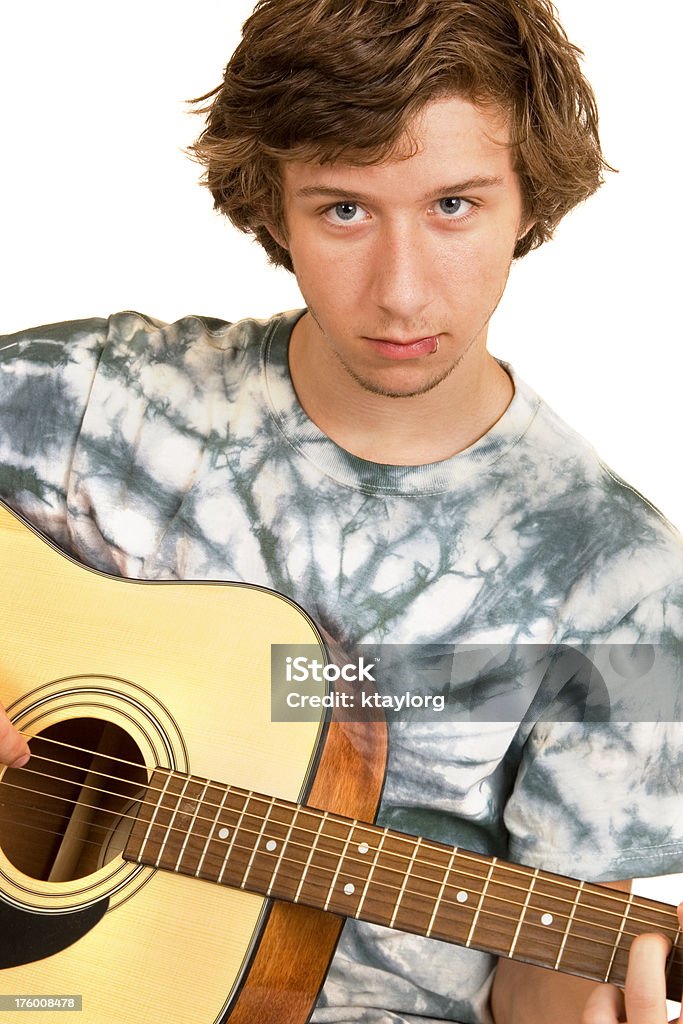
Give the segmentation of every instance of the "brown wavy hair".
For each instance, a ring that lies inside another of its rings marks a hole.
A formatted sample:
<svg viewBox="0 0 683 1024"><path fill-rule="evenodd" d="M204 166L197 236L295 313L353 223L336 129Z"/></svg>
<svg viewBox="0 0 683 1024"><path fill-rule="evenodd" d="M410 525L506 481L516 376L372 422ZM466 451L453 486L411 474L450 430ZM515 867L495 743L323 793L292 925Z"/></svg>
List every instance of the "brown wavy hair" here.
<svg viewBox="0 0 683 1024"><path fill-rule="evenodd" d="M569 41L550 0L261 0L244 25L242 39L227 66L223 82L208 94L191 101L207 116L206 127L190 150L205 168L203 179L214 197L214 206L240 229L254 234L273 263L293 270L288 252L269 234L268 223L286 238L282 201L280 161L292 159L367 165L396 154L412 118L432 99L454 94L479 104L494 104L506 114L526 211L535 226L516 244L515 256L519 258L549 239L563 215L598 189L607 165L601 153L595 97L580 68L581 51Z"/></svg>

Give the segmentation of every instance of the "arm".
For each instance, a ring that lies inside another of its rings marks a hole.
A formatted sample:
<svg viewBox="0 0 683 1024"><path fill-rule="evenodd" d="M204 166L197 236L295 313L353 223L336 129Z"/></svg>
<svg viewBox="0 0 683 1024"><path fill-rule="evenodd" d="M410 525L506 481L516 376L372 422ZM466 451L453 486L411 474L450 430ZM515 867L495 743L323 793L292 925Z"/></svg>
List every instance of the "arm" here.
<svg viewBox="0 0 683 1024"><path fill-rule="evenodd" d="M84 416L108 331L108 320L90 319L33 328L8 336L0 336L0 498L60 546L68 549L67 494Z"/></svg>
<svg viewBox="0 0 683 1024"><path fill-rule="evenodd" d="M620 990L610 985L596 986L592 981L556 974L550 971L513 961L501 960L497 968L492 991L491 1004L495 1024L548 1024L560 1021L564 1024L617 1024L622 1021L631 1024L667 1024L664 965L669 945L661 936L645 936L635 941L630 955L625 994L628 1017L624 1011L624 999ZM622 891L630 891L631 881L604 883ZM683 926L683 904L678 917ZM679 1024L683 1022L682 1017L676 1019Z"/></svg>

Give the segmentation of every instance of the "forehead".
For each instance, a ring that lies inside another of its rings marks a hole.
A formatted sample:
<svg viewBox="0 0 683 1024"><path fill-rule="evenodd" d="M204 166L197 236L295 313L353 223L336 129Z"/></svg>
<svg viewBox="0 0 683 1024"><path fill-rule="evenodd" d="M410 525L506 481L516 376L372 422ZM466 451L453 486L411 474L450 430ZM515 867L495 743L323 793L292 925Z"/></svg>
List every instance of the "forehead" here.
<svg viewBox="0 0 683 1024"><path fill-rule="evenodd" d="M283 163L283 182L287 199L307 196L322 183L332 189L339 185L340 191L379 192L388 189L394 194L405 192L406 196L418 188L421 193L440 187L442 183L471 182L488 179L515 184L516 178L509 129L505 115L499 108L476 105L463 97L448 97L429 102L407 126L406 131L392 155L377 163L362 165L341 160L323 164L312 161L292 160Z"/></svg>

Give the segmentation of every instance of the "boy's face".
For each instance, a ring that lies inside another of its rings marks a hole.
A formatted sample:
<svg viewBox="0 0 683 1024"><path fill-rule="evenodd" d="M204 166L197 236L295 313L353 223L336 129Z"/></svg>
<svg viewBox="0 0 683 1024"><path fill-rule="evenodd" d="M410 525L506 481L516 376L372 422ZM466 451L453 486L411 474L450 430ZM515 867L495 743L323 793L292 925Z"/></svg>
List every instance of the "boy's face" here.
<svg viewBox="0 0 683 1024"><path fill-rule="evenodd" d="M524 223L522 196L503 120L497 112L479 109L463 98L453 97L430 102L410 130L420 149L412 157L361 167L340 163L324 165L294 161L283 164L284 209L288 247L300 288L312 316L301 323L327 373L338 374L340 385L360 386L373 393L400 396L424 393L447 379L468 350L481 351L485 346L488 321L503 294L516 241L530 225Z"/></svg>

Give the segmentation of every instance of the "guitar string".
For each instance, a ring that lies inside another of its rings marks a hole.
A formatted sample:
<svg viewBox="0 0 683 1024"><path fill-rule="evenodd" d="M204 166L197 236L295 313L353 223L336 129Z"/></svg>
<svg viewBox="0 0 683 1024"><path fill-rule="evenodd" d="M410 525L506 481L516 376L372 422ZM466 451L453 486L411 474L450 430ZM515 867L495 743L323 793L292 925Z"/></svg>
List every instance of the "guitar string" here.
<svg viewBox="0 0 683 1024"><path fill-rule="evenodd" d="M26 766L19 770L28 771L41 778L48 778L65 782L70 785L79 785L83 788L87 788L97 792L122 798L135 799L135 796L131 794L121 794L108 790L96 787L86 783L80 784L74 781L66 779L60 776L49 775L45 773L38 772ZM396 859L400 859L407 863L412 858L408 855L395 851L384 850L383 852L385 856L390 856ZM506 870L513 874L520 874L527 878L533 877L532 869L525 873L514 868L514 865L510 868L505 865L501 864L501 870ZM378 826L365 825L356 821L353 827L356 829L363 828L375 839L377 834L372 830ZM508 882L499 881L497 884L505 886L510 889L515 889L523 893L529 892L527 888ZM315 836L319 830L306 828L302 826L296 826L297 832ZM301 805L302 810L315 818L319 813L316 809ZM458 850L458 856L462 860L479 863L476 859ZM414 863L434 868L434 865L430 861L419 858L415 858ZM202 815L197 815L195 820L208 822L213 824L215 816L209 817ZM560 896L550 896L549 898L562 903L571 904L573 901ZM331 840L343 847L345 840L335 836L325 836L325 838ZM611 910L604 910L603 913L616 918L620 920L623 915ZM245 811L245 817L250 818L256 818L257 822L261 820L260 816L252 811ZM463 871L461 873L467 877L483 881L483 877ZM135 800L142 805L153 807L157 807L157 803L141 800ZM413 872L413 876L417 879L433 883L434 880L421 875L417 875ZM632 918L634 923L638 923L651 926L652 922L637 918ZM446 851L441 848L428 846L427 849L432 849L439 853L446 854L450 852L450 848ZM145 786L146 792L163 792L161 789L150 786ZM387 866L385 869L401 875L402 877L403 873L400 868L394 868ZM202 806L210 807L218 809L219 804L213 804L207 801L202 801ZM623 908L629 901L617 896L616 900ZM181 832L186 835L186 831L180 827L172 826L171 831ZM348 856L344 859L359 864L364 862L352 857ZM596 894L601 898L615 901L611 894L605 894L604 898L601 894ZM261 795L252 793L251 797L267 801L267 799ZM397 841L406 842L411 842L400 835L394 837ZM244 828L244 831L249 834L257 834L257 830ZM338 823L346 827L352 819L348 819ZM36 759L52 761L40 755L33 755ZM291 845L301 846L305 849L309 849L303 843L291 843ZM89 774L104 774L92 769L89 769ZM246 791L240 791L247 797L247 801L250 801L250 794ZM126 785L134 786L135 785L140 786L140 783L125 782ZM118 813L102 808L103 813ZM193 800L194 798L186 796L182 799ZM274 820L272 824L284 824ZM68 798L62 798L65 802L69 802ZM95 808L96 805L83 805ZM603 927L607 928L607 926L596 925L596 927ZM552 879L550 884L557 884ZM586 890L587 895L591 895L590 891ZM42 795L52 796L50 794L42 793ZM54 795L54 799L60 799L58 796ZM325 851L332 856L336 854ZM113 779L116 777L110 776L104 776ZM666 903L660 906L667 908ZM229 808L225 809L229 811L235 809ZM164 808L166 811L171 810L168 808ZM454 886L449 883L449 888ZM167 794L171 796L179 794ZM328 817L328 821L334 820ZM37 793L41 791L30 791ZM79 770L85 770L80 767ZM509 901L511 904L515 901ZM55 762L60 764L63 762ZM288 807L284 809L292 809ZM661 913L663 911L655 911Z"/></svg>
<svg viewBox="0 0 683 1024"><path fill-rule="evenodd" d="M21 730L17 730L28 742L34 739L42 743L50 743L56 746L64 747L70 749L93 756L113 761L119 764L145 769L145 766L136 761L127 760L118 756L92 750L70 743L40 734L31 734ZM112 778L119 778L116 776L109 776Z"/></svg>
<svg viewBox="0 0 683 1024"><path fill-rule="evenodd" d="M643 933L630 933L625 931L618 934L615 942L610 942L590 936L572 934L568 932L568 944L574 941L582 946L602 947L606 950L611 950L616 952L611 973L618 964L617 956L627 956L628 952L622 945L623 940ZM524 924L526 929L533 928L543 936L554 935L558 937L564 936L568 929L567 925L563 928L554 928L548 925L540 924L527 918ZM683 952L674 945L668 959L669 982L674 983L678 981L677 968L683 968L683 959L678 956L679 952ZM478 916L490 920L494 919L509 924L515 923L516 919L481 906ZM304 862L290 857L284 857L280 863L290 867L294 867L296 872L293 878L286 880L294 882L302 876L298 869L305 866ZM306 884L313 889L325 893L329 893L330 886L314 877L307 877ZM438 906L447 908L451 907L462 911L466 909L463 905L452 900L442 899L437 901L431 896L426 897ZM373 878L373 885L377 888L388 890L388 894L401 892L399 887ZM387 907L394 908L397 901L390 897L387 901L381 896L375 898L382 909ZM517 907L523 905L491 894L488 898L497 902L507 903ZM320 867L315 869L321 874L334 878L336 869ZM424 897L426 894L413 889L405 888L404 896ZM278 854L260 850L260 855L272 861L277 859ZM601 927L578 917L574 917L570 924L587 924L597 927ZM233 848L242 851L247 855L253 852L251 847L235 844ZM482 894L477 890L469 890L464 887L452 886L446 887L458 888L476 897ZM351 875L346 871L343 878L352 878L360 882L365 882L367 878ZM239 888L238 883L222 883L234 888ZM425 929L415 925L419 934L425 934ZM218 862L223 863L225 858L218 854ZM583 956L583 948L573 950ZM415 917L415 912L406 907L406 913L412 913ZM611 930L614 934L614 929L605 929L603 925L603 930ZM406 930L408 923L401 929ZM571 946L566 951L571 953ZM286 896L276 898L288 899ZM61 834L56 832L50 832L56 835ZM164 866L160 866L160 870L164 870ZM265 892L261 891L261 895L265 896ZM39 828L39 826L26 826L30 827ZM212 876L209 880L216 881ZM290 897L289 902L295 902ZM43 831L51 831L44 829L39 829ZM153 867L160 865L147 865ZM208 856L204 859L208 862ZM680 977L683 978L683 970ZM119 817L126 817L124 814ZM346 916L353 916L351 913ZM436 934L437 938L442 937ZM464 944L461 939L460 944Z"/></svg>
<svg viewBox="0 0 683 1024"><path fill-rule="evenodd" d="M32 792L37 795L46 796L53 798L60 799L65 803L70 803L77 804L79 801L66 798L61 798L57 797L53 794L46 794L40 791L29 790L11 783L6 783L9 785L19 789L23 792ZM122 814L102 808L98 808L93 805L86 804L81 802L81 806L101 811L107 814L117 814L117 819L126 819L134 821L138 819L135 816ZM601 929L605 931L615 932L613 928L575 916L574 923L586 924L592 927ZM469 889L464 886L459 886L454 883L447 882L444 887L444 891L446 888L453 889L461 889L475 896L480 895L479 890ZM491 898L501 902L509 904L511 906L519 907L523 906L523 901L516 901L492 895ZM185 830L173 826L169 827L165 825L158 824L158 827L163 828L168 832L174 831L183 835L187 834ZM434 898L428 894L413 889L409 889L405 891L410 895L414 895L420 897L425 897L431 900ZM438 885L436 880L427 878L411 873L410 877L415 879L415 881L426 881L433 885ZM652 929L656 925L650 921L644 921L631 917L630 919L632 923L641 923L647 928ZM621 940L619 938L616 943L611 943L596 939L594 940L588 939L585 941L593 941L599 944L612 948ZM396 892L400 892L400 888L385 882L378 882L377 884L381 885L385 888ZM293 865L303 866L305 862L289 857L283 860ZM383 870L398 874L403 878L403 873L398 869L387 866L383 866ZM441 899L440 903L449 906L459 906L457 901ZM474 878L478 881L483 881L484 879L478 876L471 875L464 871L458 872L465 877ZM350 875L347 871L345 874L357 881L366 882L365 876ZM509 883L501 881L494 883L506 888L520 888ZM630 932L625 930L621 933L627 938L634 938L638 933ZM251 847L243 846L237 844L237 848L249 853L253 852ZM545 932L556 932L556 929L549 929L547 925L534 925L534 927L542 927ZM302 847L305 851L309 848L302 844L290 841L287 845ZM238 830L254 835L260 834L253 829L248 829L244 828ZM348 857L343 859L355 864L364 863L355 858ZM395 857L402 857L402 855L393 853L390 851L382 851L387 855ZM565 900L560 897L549 897L559 902L569 903L570 901ZM275 857L267 851L260 850L259 853L264 856ZM338 837L326 836L327 839L334 839L335 842L344 843ZM503 915L495 915L504 920L510 921L515 920ZM208 837L200 836L195 838L206 840L205 845L208 845ZM321 853L326 853L331 856L336 856L326 850L321 849ZM319 868L318 870L331 871L332 869ZM222 841L213 839L210 842L217 843ZM675 955L672 959L672 963L676 963ZM257 815L252 814L248 816L255 817ZM166 811L171 810L168 808L164 808ZM204 819L209 820L213 823L213 819ZM608 911L602 911L605 913L611 913ZM590 891L586 893L590 896ZM667 905L662 905L665 909ZM628 902L629 901L625 901L625 906ZM86 788L94 788L89 786ZM125 798L131 799L129 796ZM193 799L189 797L185 799ZM235 811L235 809L227 809ZM586 905L585 909L589 909ZM348 825L348 822L343 823ZM223 845L228 845L227 842ZM618 916L613 914L611 916ZM220 860L220 854L218 854Z"/></svg>
<svg viewBox="0 0 683 1024"><path fill-rule="evenodd" d="M117 793L85 783L77 783L59 776L52 775L42 772L38 772L27 765L23 768L17 770L26 771L38 776L60 781L73 785L78 784L83 788L87 788L97 792L122 798L133 798L131 794L127 794ZM94 769L86 769L81 766L68 765L79 771L87 771L91 774L97 774L114 781L121 782L128 786L139 786L145 784L132 782L121 778L101 773ZM532 868L526 872L517 868L513 864L509 867L503 864L502 869L508 871L513 874L521 875L529 880L532 876ZM617 903L623 908L629 903L629 900L618 896L613 896L611 894L596 894L601 898ZM480 863L476 857L472 857L465 853L458 851L460 859L471 861L473 863ZM67 767L63 762L56 762L52 759L44 757L44 755L37 754L33 757L39 760L43 760L49 763L55 763ZM400 858L406 861L411 859L409 855L405 855L397 852L384 851L393 857ZM565 882L558 882L554 879L550 879L551 884L566 888L575 889L575 887ZM319 813L316 809L301 805L303 810L315 818ZM358 822L355 827L359 828L364 827L370 834L374 836L373 828L378 826L364 825ZM206 807L218 809L219 805L203 800L201 803L202 808ZM521 886L516 886L511 883L501 883L500 884L504 884L509 888L514 888L526 893L528 889ZM428 849L434 850L436 852L444 853L443 849L429 845L427 840L422 845ZM624 915L610 910L604 910L603 913L620 919ZM213 817L208 817L204 815L197 815L195 820L213 822ZM315 835L317 830L298 827L298 832L306 832L311 835ZM632 920L638 924L650 925L652 923L633 916ZM430 861L416 858L415 863L433 867ZM157 792L161 794L162 790L151 786L145 786L146 792ZM574 901L561 897L550 897L560 902L570 903ZM254 817L259 821L260 819L258 815L251 811L246 811L246 817ZM137 801L148 806L155 807L158 805L149 801ZM396 835L395 840L410 843L409 839ZM657 913L666 913L668 905L662 904L660 906L666 909L664 911L656 910ZM325 837L331 838L342 844L346 841L335 837ZM268 800L259 794L251 794L253 797ZM184 795L183 799L194 800L195 798ZM675 918L675 908L671 907L669 909ZM250 797L247 791L242 791L249 801ZM176 774L176 778L184 779L189 776L181 776ZM416 876L428 881L432 881L431 879L427 879L423 876ZM349 820L340 822L343 826L347 824ZM228 789L234 791L238 787L228 787ZM478 878L480 876L470 875L468 877ZM169 796L179 796L179 794L169 794ZM401 869L387 869L394 870L399 873ZM176 831L184 831L181 829L173 829ZM274 824L282 824L275 821ZM244 830L253 832L255 830ZM213 784L219 786L222 784ZM285 809L290 810L287 806ZM138 768L142 767L138 764Z"/></svg>
<svg viewBox="0 0 683 1024"><path fill-rule="evenodd" d="M43 741L47 741L61 746L65 746L93 756L104 757L122 764L130 765L138 769L143 768L138 762L134 762L106 754L101 755L96 752L71 744L41 736L35 737L24 734L27 739L37 738ZM604 913L621 918L623 915L623 909L629 902L628 898L621 897L617 895L606 894L605 895L599 894L602 898L615 904L622 908L622 914L617 911L604 911ZM504 869L510 873L519 875L525 878L530 878L529 874L533 869L528 868L526 872L513 864L508 865L506 864ZM575 891L575 886L569 882L561 880L552 879L552 883L558 887ZM422 847L427 850L431 850L437 852L443 852L442 848L434 846L429 840L423 840ZM459 857L463 860L469 860L474 863L480 863L476 857L468 856L467 852L462 852L458 851ZM99 772L93 769L92 773L101 775L105 778L111 779L115 781L122 781L120 777ZM54 759L48 758L43 755L32 755L50 763L59 764L63 763ZM314 808L310 808L305 805L301 805L306 811L314 816L321 813ZM211 808L218 808L219 804L214 804L207 801L202 801L202 805ZM160 793L163 790L151 786L147 786L147 791ZM220 789L224 784L209 780L210 784ZM214 819L202 815L198 815L198 820L212 821ZM397 853L392 855L398 857L402 856L407 860L411 858L409 854L404 855ZM398 835L396 839L410 844L410 839L406 839ZM377 826L368 825L365 826L372 836L373 834L372 829ZM646 925L650 923L641 919L633 919L637 923L641 923ZM518 888L523 891L527 891L524 887L514 886L510 883L506 883L512 888ZM670 907L671 915L676 919L675 907ZM424 861L418 858L416 862L426 864L432 866L429 861ZM312 835L316 835L316 830L310 829L301 831L307 831ZM562 902L573 902L570 900L565 900L561 897L554 897ZM208 781L202 778L194 777L195 781L201 782ZM234 787L228 786L227 789L240 791L240 787ZM162 768L159 770L172 772L172 769ZM248 816L259 817L250 812ZM30 770L27 765L22 770ZM669 907L669 905L661 904L662 907ZM123 780L128 785L134 784ZM659 913L665 913L665 911L655 911ZM358 827L363 827L361 822ZM252 794L256 797L260 794ZM177 777L181 777L177 772ZM473 875L469 877L479 877ZM107 792L105 789L101 792ZM247 793L244 789L242 792ZM94 789L97 787L89 787Z"/></svg>
<svg viewBox="0 0 683 1024"><path fill-rule="evenodd" d="M98 840L86 839L81 837L78 841L79 845L86 845L101 848L103 839L112 834L113 829L103 825L95 825L91 823L88 826L88 832L100 831L104 833L102 840ZM28 829L43 832L53 837L58 836L64 838L64 834L63 830L52 828L47 828L34 824L23 822L21 824L21 830ZM16 822L0 815L0 826L4 824L16 828ZM64 817L58 812L51 812L41 808L41 815L46 814L52 817ZM13 806L20 809L35 809L31 805L18 803Z"/></svg>

